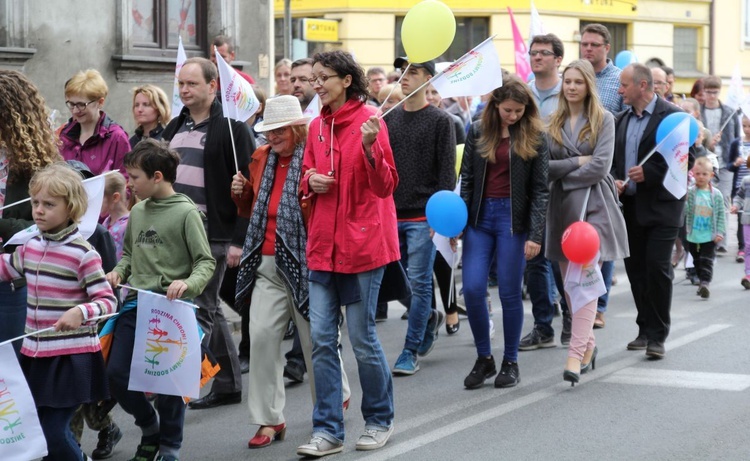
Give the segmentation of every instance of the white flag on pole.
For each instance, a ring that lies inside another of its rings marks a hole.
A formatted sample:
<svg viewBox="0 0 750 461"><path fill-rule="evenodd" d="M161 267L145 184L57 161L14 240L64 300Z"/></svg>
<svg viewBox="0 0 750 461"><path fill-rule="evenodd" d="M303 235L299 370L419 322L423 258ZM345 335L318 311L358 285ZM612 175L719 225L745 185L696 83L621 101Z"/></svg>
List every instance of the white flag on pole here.
<svg viewBox="0 0 750 461"><path fill-rule="evenodd" d="M312 120L320 115L320 99L316 92L316 94L303 112L303 116L311 117L308 123L308 127Z"/></svg>
<svg viewBox="0 0 750 461"><path fill-rule="evenodd" d="M261 104L256 97L251 84L238 74L230 65L226 63L217 50L215 52L219 74L222 107L224 117L245 122L256 113Z"/></svg>
<svg viewBox="0 0 750 461"><path fill-rule="evenodd" d="M502 72L499 58L492 40L494 36L487 39L481 43L432 79L431 82L442 98L481 95L488 93L502 85Z"/></svg>
<svg viewBox="0 0 750 461"><path fill-rule="evenodd" d="M745 100L745 96L744 91L741 71L739 62L737 62L734 68L729 87L725 104L732 109L736 109L742 105Z"/></svg>
<svg viewBox="0 0 750 461"><path fill-rule="evenodd" d="M529 42L528 47L530 50L530 42L533 37L546 34L545 28L538 11L534 4L533 0L532 0L530 8L530 25Z"/></svg>
<svg viewBox="0 0 750 461"><path fill-rule="evenodd" d="M11 344L0 345L0 400L0 458L4 461L27 461L47 456L48 452L45 438L39 422L35 404L24 375L18 363L15 352Z"/></svg>
<svg viewBox="0 0 750 461"><path fill-rule="evenodd" d="M663 181L664 186L675 198L680 199L687 193L687 179L689 155L689 134L690 120L686 118L665 137L658 152L665 158L668 168Z"/></svg>
<svg viewBox="0 0 750 461"><path fill-rule="evenodd" d="M177 55L173 88L172 105L171 113L173 118L178 116L182 110L183 106L179 93L179 87L178 83L179 73L184 63L187 59L184 49L181 36L180 35L179 40Z"/></svg>
<svg viewBox="0 0 750 461"><path fill-rule="evenodd" d="M568 295L572 305L570 306L572 314L576 313L580 308L606 293L606 288L598 262L601 255L598 254L593 260L587 264L569 263L567 271L565 275L564 286L565 290Z"/></svg>
<svg viewBox="0 0 750 461"><path fill-rule="evenodd" d="M163 295L144 291L138 291L137 321L128 390L195 398L199 397L201 371L201 345L198 333L198 326L193 305L180 300L170 301Z"/></svg>
<svg viewBox="0 0 750 461"><path fill-rule="evenodd" d="M88 207L78 226L79 230L85 239L88 239L94 232L98 223L102 205L105 186L105 174L100 175L82 181L88 196ZM4 245L22 245L41 233L35 224L27 228L18 232L7 241Z"/></svg>

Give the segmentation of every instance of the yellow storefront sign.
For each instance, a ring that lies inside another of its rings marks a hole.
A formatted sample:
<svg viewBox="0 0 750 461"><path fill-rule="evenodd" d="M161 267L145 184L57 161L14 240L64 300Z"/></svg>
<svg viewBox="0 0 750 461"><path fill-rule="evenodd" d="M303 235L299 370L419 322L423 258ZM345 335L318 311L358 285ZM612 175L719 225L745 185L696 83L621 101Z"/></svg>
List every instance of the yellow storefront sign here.
<svg viewBox="0 0 750 461"><path fill-rule="evenodd" d="M307 41L316 42L336 42L339 40L338 31L338 21L321 19L303 18L302 21L302 39Z"/></svg>

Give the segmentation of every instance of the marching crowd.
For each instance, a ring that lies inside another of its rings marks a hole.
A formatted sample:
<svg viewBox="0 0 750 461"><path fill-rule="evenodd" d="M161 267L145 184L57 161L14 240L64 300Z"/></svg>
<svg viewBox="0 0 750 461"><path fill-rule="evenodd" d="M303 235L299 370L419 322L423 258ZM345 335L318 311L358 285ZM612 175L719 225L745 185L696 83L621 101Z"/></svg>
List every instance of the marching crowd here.
<svg viewBox="0 0 750 461"><path fill-rule="evenodd" d="M465 308L477 353L463 387L478 390L492 377L497 388L520 384L519 352L556 346L552 320L559 304L564 319L560 342L569 347L562 378L573 386L597 365L595 329L604 327L614 262L623 259L637 312L637 335L626 347L656 360L665 358L675 267L683 262L699 296L708 299L716 255L729 252L726 235L731 214L738 215L736 262L744 262L743 288L750 289L750 242L749 187L750 120L720 102L721 80L713 75L696 81L689 98L673 94L674 71L635 63L619 70L609 58L610 34L602 24L588 24L581 32L580 57L559 70L566 50L554 33L533 37L529 51L533 79L527 82L508 72L496 76L503 84L474 104L468 96L445 100L427 83L436 73L435 63L396 58L393 73L377 67L366 71L345 51L329 51L275 66L276 94L270 98L255 90L262 107L247 123L223 118L215 59L189 58L178 73L181 113L171 115L169 97L153 84L134 88L132 112L137 127L132 137L104 112L108 86L97 70L79 71L64 84L65 100L72 117L60 128L51 127L45 102L35 85L19 71L0 71L0 196L2 241L35 223L41 233L22 245L5 247L0 263L0 342L49 327L54 329L14 342L47 441L50 460L89 460L79 444L84 422L100 436L92 458L108 458L123 435L110 414L116 404L133 417L143 436L131 461L178 460L186 412L242 402L242 373L248 373L249 424L259 427L247 446L259 449L285 437L285 378L299 382L308 374L313 406L311 439L296 449L299 456L320 457L342 451L351 392L342 359L341 330L346 328L358 368L365 428L355 444L358 451L384 447L395 428L392 376L414 376L434 347L442 324L449 335L459 333L459 312ZM220 368L207 395L186 405L182 397L130 391L128 385L136 331L137 301L135 290L120 299L120 284L194 302L204 345ZM644 159L656 145L657 127L668 115L684 111L698 119L701 132L689 152L690 186L685 197L674 197L662 182L670 167L660 154ZM571 266L561 245L566 228L580 219L594 226L599 236L598 270L605 289L599 298L582 300L566 291L563 279ZM452 249L462 248L463 303L459 303L450 263L436 248L424 208L432 194L457 187L469 213L463 235L449 239ZM403 350L390 366L378 338L376 322L386 318L391 300L407 307ZM81 179L107 173L100 223L90 237L77 229L88 203ZM504 347L493 351L488 287L498 287ZM242 342L236 348L222 310L222 299L242 314ZM103 347L95 318L113 313L111 342ZM531 299L534 325L523 335L523 287ZM228 63L234 58L231 38L219 36L213 44ZM295 336L285 364L281 354L283 338ZM305 111L319 99L320 114L312 119ZM439 311L434 280L444 309Z"/></svg>

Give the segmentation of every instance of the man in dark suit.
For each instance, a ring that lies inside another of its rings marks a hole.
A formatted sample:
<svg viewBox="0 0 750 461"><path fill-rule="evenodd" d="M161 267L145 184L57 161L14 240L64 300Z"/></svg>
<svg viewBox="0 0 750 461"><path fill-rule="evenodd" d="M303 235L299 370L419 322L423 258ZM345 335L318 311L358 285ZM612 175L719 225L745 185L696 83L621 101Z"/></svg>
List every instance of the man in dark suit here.
<svg viewBox="0 0 750 461"><path fill-rule="evenodd" d="M623 98L623 102L631 107L617 116L614 160L612 173L616 180L627 228L631 256L624 261L637 311L638 337L627 345L628 350L645 350L648 357L661 360L665 354L664 344L669 332L673 273L670 259L673 244L684 221L684 197L677 199L663 187L663 179L669 167L661 155L655 154L640 167L639 163L656 146L656 131L661 121L670 114L681 110L654 93L651 70L642 64L631 64L622 71L618 92Z"/></svg>

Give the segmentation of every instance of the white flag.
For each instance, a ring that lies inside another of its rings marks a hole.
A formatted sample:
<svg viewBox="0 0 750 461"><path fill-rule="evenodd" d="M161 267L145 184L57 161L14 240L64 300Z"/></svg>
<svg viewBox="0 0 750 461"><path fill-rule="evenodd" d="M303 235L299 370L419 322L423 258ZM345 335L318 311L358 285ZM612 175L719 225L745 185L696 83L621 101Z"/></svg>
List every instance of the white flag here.
<svg viewBox="0 0 750 461"><path fill-rule="evenodd" d="M261 104L256 97L251 84L238 74L230 65L226 63L217 50L215 50L221 89L221 99L224 117L245 122L256 113Z"/></svg>
<svg viewBox="0 0 750 461"><path fill-rule="evenodd" d="M494 36L487 39L437 75L430 81L442 98L479 95L483 95L488 93L502 85L502 71L497 51L492 41Z"/></svg>
<svg viewBox="0 0 750 461"><path fill-rule="evenodd" d="M87 209L78 226L79 230L85 239L88 239L95 231L101 211L105 186L105 174L100 175L82 181L88 196L88 204ZM12 236L4 245L22 245L41 233L35 224Z"/></svg>
<svg viewBox="0 0 750 461"><path fill-rule="evenodd" d="M174 82L173 87L172 112L172 118L177 117L180 113L183 107L183 105L179 93L179 87L178 83L179 73L187 58L184 49L181 36L180 35L178 47Z"/></svg>
<svg viewBox="0 0 750 461"><path fill-rule="evenodd" d="M308 126L312 121L320 115L320 99L316 92L316 94L303 112L303 116L307 116L311 117L308 122Z"/></svg>
<svg viewBox="0 0 750 461"><path fill-rule="evenodd" d="M741 71L739 62L737 62L734 68L729 87L725 104L732 109L736 109L742 105L745 100Z"/></svg>
<svg viewBox="0 0 750 461"><path fill-rule="evenodd" d="M689 132L690 122L688 117L674 129L664 139L660 145L659 153L664 157L668 165L668 169L663 181L664 186L675 198L680 199L686 194L687 190L689 151Z"/></svg>
<svg viewBox="0 0 750 461"><path fill-rule="evenodd" d="M546 33L544 25L540 17L539 13L532 0L530 8L530 24L529 43L528 47L530 50L530 42L535 36L540 35L545 35Z"/></svg>
<svg viewBox="0 0 750 461"><path fill-rule="evenodd" d="M195 398L199 397L201 371L201 345L198 333L198 326L193 305L180 300L170 301L163 295L142 291L138 291L137 321L128 389L132 391L139 391Z"/></svg>
<svg viewBox="0 0 750 461"><path fill-rule="evenodd" d="M11 344L0 345L0 403L0 458L4 461L27 461L47 456L48 452L45 438L39 422L35 404L24 375L18 363L15 352Z"/></svg>
<svg viewBox="0 0 750 461"><path fill-rule="evenodd" d="M571 303L570 309L572 314L576 313L583 306L595 300L606 293L606 287L604 283L600 267L598 263L600 255L598 253L594 260L586 264L569 263L564 282L565 291L568 295Z"/></svg>

